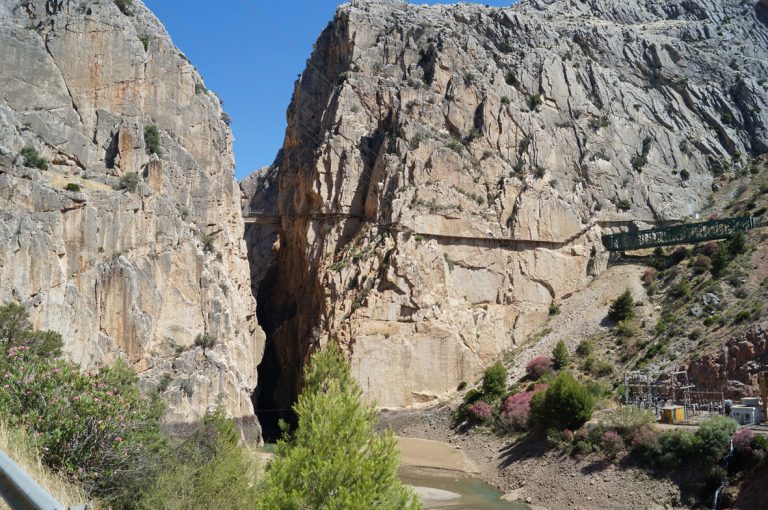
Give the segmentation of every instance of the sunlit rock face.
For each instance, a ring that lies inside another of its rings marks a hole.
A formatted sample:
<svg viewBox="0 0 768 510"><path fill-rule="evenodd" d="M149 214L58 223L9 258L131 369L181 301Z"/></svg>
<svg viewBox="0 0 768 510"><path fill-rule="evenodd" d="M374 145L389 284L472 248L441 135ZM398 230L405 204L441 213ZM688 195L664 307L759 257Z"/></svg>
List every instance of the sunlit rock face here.
<svg viewBox="0 0 768 510"><path fill-rule="evenodd" d="M529 0L501 10L478 5L428 6L373 1L345 3L319 38L306 69L296 83L284 145L261 191L252 186L247 204L258 209L261 201L270 202L280 216L279 241L268 240L274 259L259 288L275 382L271 390L274 404L288 404L295 395L299 370L311 349L334 338L345 346L366 396L384 406L405 406L436 399L477 376L483 367L543 327L550 305L583 288L606 261L599 237L608 230L696 217L712 190L713 175L768 149L767 41L766 10L755 2L712 0L697 1ZM256 235L247 241L262 256L268 251Z"/></svg>
<svg viewBox="0 0 768 510"><path fill-rule="evenodd" d="M201 77L171 41L161 24L138 0L133 1L131 16L120 11L114 2L25 0L0 2L0 301L18 301L28 306L36 327L55 330L64 336L66 355L88 369L124 357L137 369L146 389L158 388L169 404L168 423L175 424L195 420L212 407L220 406L244 424L244 430L257 439L258 430L250 400L265 339L256 321L256 303L252 296L240 206L240 191L233 174L232 138L216 96L205 89ZM49 161L47 170L29 167L18 153L26 146L34 147ZM140 176L135 192L112 189L131 172ZM215 346L204 351L193 344L200 333L215 337ZM156 152L145 140L145 129L156 126L160 142Z"/></svg>

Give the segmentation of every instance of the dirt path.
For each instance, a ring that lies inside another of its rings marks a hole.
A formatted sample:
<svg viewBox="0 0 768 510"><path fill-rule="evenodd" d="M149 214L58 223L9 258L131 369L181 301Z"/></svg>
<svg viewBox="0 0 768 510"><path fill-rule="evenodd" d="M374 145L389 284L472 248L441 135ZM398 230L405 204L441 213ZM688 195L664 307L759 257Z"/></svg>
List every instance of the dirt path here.
<svg viewBox="0 0 768 510"><path fill-rule="evenodd" d="M526 364L535 357L543 355L549 356L557 343L562 339L572 354L579 342L606 331L608 327L604 320L611 302L626 289L630 289L634 298L645 301L647 297L641 281L641 277L646 268L638 265L616 265L608 268L585 289L573 295L561 303L559 314L551 318L545 327L552 331L539 338L515 355L514 364L509 371L512 380L520 379L525 373ZM651 315L654 311L647 309L644 314Z"/></svg>

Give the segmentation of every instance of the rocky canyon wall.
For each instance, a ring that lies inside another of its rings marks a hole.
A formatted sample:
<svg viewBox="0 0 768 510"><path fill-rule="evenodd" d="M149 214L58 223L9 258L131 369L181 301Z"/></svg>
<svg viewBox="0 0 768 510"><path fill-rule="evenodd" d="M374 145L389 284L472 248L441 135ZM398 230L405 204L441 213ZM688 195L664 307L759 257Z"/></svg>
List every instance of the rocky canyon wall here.
<svg viewBox="0 0 768 510"><path fill-rule="evenodd" d="M92 1L13 0L0 2L0 302L17 301L28 307L36 327L61 332L66 356L88 368L123 357L137 369L147 389L157 388L169 403L169 423L184 423L200 417L209 407L220 405L257 438L258 428L250 401L265 338L257 323L255 301L252 297L240 205L240 192L233 173L232 137L217 97L206 89L199 74L172 42L160 22L137 0L123 13L112 0ZM49 163L37 167L20 154L25 147L34 147ZM215 338L214 346L205 350L194 343L199 334ZM139 178L135 191L125 178L134 172ZM151 138L156 127L159 143ZM129 189L120 189L121 177Z"/></svg>
<svg viewBox="0 0 768 510"><path fill-rule="evenodd" d="M433 400L454 390L459 382L473 380L483 367L542 327L551 306L585 286L606 261L599 237L608 230L695 217L712 190L713 175L768 149L768 121L766 8L751 0L685 0L624 2L617 0L524 0L504 10L475 5L423 6L381 1L356 1L342 6L321 35L294 89L284 146L261 186L249 185L248 207L258 209L266 202L277 218L276 235L264 243L258 227L247 235L250 251L272 259L269 271L256 275L269 361L270 386L261 389L263 404L285 407L295 395L300 367L313 347L335 339L345 346L366 396L385 406L405 406Z"/></svg>

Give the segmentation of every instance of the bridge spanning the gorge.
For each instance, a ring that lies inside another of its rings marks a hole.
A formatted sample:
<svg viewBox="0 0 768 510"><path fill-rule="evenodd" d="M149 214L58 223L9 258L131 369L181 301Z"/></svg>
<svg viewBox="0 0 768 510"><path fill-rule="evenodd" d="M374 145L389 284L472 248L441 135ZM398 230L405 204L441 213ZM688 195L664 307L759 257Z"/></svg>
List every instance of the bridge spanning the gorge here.
<svg viewBox="0 0 768 510"><path fill-rule="evenodd" d="M692 244L705 241L730 238L739 232L751 230L758 226L753 217L739 217L734 218L654 228L644 230L625 232L603 236L602 240L606 249L613 252L683 244Z"/></svg>

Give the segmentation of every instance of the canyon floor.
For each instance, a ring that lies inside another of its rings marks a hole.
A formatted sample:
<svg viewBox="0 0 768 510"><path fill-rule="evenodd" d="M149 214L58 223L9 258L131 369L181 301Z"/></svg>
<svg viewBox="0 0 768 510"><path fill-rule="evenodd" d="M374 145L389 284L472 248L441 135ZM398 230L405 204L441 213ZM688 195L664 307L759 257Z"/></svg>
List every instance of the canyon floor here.
<svg viewBox="0 0 768 510"><path fill-rule="evenodd" d="M655 509L674 508L681 496L677 486L669 480L653 478L639 469L618 467L604 462L599 454L580 458L575 458L555 450L547 450L543 441L532 441L519 437L500 437L482 430L471 430L465 434L450 428L451 405L441 405L433 408L414 411L386 411L381 414L382 425L392 428L400 437L425 439L447 443L467 457L470 470L486 483L506 494L505 498L549 509L589 510L598 508L606 510ZM452 469L461 470L457 464ZM430 462L440 459L426 459Z"/></svg>

